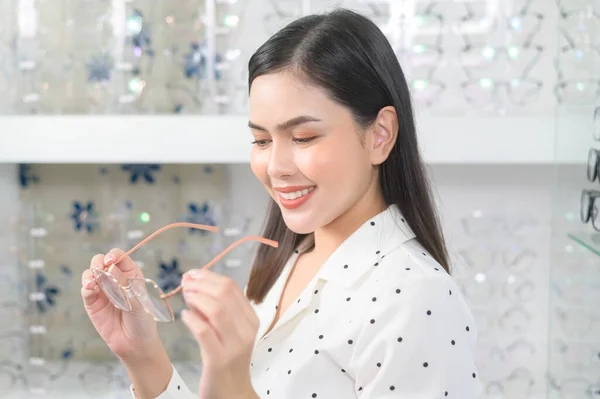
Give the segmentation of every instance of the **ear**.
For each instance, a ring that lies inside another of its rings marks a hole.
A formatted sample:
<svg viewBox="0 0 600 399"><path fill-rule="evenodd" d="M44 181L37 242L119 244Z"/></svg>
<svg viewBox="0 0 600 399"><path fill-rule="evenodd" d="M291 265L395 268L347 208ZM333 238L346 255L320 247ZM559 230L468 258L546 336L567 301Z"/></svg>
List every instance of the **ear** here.
<svg viewBox="0 0 600 399"><path fill-rule="evenodd" d="M386 106L379 111L378 115L371 128L372 139L370 144L371 146L371 161L373 165L379 165L387 159L392 149L396 142L399 128L397 113L393 106Z"/></svg>

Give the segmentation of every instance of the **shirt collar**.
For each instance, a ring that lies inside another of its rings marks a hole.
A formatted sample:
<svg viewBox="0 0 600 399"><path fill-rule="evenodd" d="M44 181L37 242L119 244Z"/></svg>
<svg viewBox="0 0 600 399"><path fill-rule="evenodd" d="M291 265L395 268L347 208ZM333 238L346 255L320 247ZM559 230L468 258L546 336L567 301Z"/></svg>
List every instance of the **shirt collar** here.
<svg viewBox="0 0 600 399"><path fill-rule="evenodd" d="M403 243L415 237L407 222L396 205L391 205L387 209L367 221L340 245L320 269L318 276L325 280L331 281L345 287L351 287L369 270L378 264L384 256Z"/></svg>

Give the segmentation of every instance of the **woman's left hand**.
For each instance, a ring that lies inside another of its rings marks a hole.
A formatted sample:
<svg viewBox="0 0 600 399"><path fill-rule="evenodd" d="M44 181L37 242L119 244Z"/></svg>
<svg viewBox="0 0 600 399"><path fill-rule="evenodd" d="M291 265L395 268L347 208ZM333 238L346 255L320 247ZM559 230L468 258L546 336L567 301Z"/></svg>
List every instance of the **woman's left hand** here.
<svg viewBox="0 0 600 399"><path fill-rule="evenodd" d="M250 376L250 365L253 348L259 325L259 321L250 303L240 288L232 279L204 269L193 269L183 276L183 292L185 300L190 309L182 312L182 319L200 346L202 361L202 374L199 387L200 399L245 399L258 398L252 387Z"/></svg>

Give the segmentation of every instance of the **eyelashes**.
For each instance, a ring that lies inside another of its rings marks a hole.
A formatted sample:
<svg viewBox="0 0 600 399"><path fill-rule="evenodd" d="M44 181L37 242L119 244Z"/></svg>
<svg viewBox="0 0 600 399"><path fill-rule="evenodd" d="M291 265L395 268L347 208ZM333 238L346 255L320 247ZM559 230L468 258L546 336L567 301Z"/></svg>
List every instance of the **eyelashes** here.
<svg viewBox="0 0 600 399"><path fill-rule="evenodd" d="M318 137L316 136L312 136L314 137L300 138L294 138L293 141L298 144L305 144L309 143L313 141ZM272 140L265 139L263 140L255 140L250 143L257 146L260 148L263 148L267 146Z"/></svg>

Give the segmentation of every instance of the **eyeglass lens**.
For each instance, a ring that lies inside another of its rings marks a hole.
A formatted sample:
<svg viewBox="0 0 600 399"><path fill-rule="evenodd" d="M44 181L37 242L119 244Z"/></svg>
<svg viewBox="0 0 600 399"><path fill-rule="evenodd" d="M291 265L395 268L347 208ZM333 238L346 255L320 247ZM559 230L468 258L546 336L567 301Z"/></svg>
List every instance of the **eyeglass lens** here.
<svg viewBox="0 0 600 399"><path fill-rule="evenodd" d="M92 269L92 273L96 279L100 288L105 294L110 301L119 309L122 310L127 311L131 310L129 303L123 291L109 273L101 270Z"/></svg>
<svg viewBox="0 0 600 399"><path fill-rule="evenodd" d="M169 322L173 321L173 314L166 300L162 298L163 292L151 282L141 278L133 278L129 280L131 290L134 294L145 310L145 311L157 321L164 322Z"/></svg>

